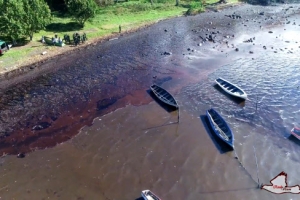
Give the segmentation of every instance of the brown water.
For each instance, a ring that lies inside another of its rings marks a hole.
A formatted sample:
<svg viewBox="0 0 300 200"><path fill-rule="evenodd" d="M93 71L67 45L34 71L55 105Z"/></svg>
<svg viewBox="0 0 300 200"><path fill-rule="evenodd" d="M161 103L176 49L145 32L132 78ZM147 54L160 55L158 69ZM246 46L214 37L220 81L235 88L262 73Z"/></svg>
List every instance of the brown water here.
<svg viewBox="0 0 300 200"><path fill-rule="evenodd" d="M297 199L297 195L288 194L278 195L257 189L257 171L261 183L267 183L281 171L288 172L288 185L300 184L298 169L300 159L298 155L300 142L289 136L289 130L300 121L300 91L297 87L300 79L298 56L298 38L291 37L299 32L297 14L291 21L295 20L297 25L288 24L275 27L271 24L256 33L244 30L242 24L239 33L230 43L239 48L239 52L235 52L233 48L227 48L225 44L214 43L197 46L196 33L185 35L184 27L197 27L200 22L198 17L181 18L158 24L157 37L167 25L173 27L179 35L155 42L152 37L145 39L145 53L149 55L142 61L140 51L127 51L124 55L110 54L126 44L132 50L135 45L129 42L137 38L137 47L147 34L147 30L119 41L111 41L117 44L104 43L87 51L93 59L84 62L80 59L60 71L20 85L4 94L6 101L2 101L1 123L10 122L0 128L8 132L15 128L13 123L19 120L18 126L27 123L28 134L32 134L34 139L20 144L15 151L45 145L49 140L67 132L76 136L71 139L51 140L54 144L58 141L66 141L51 148L28 153L24 159L8 156L0 158L0 199L139 199L141 190L150 189L163 199L189 200L216 199L234 200L247 199ZM204 115L206 110L211 107L216 108L228 122L235 136L235 152L228 152L224 152L212 134ZM150 97L146 90L153 81L161 85L174 95L180 106L180 124L169 124L177 120L177 112L168 112ZM249 100L243 103L231 98L215 87L213 81L218 75L239 85L249 94ZM33 124L38 121L51 123L51 127L40 131L31 131ZM259 12L260 7L244 6L239 12L247 9ZM278 12L282 7L270 7L268 13ZM172 50L172 56L158 56L164 51ZM255 37L255 44L242 42L251 37ZM188 44L197 51L191 52L184 47ZM90 124L80 130L79 135L76 129L84 124ZM254 148L257 156L258 172L255 163ZM203 14L209 19L215 14ZM23 113L19 113L12 108L19 108ZM109 112L119 107L123 107L113 112ZM280 17L277 23L283 23ZM98 65L100 57L103 63ZM82 69L81 64L88 66ZM267 32L273 30L273 35ZM148 54L151 49L154 53ZM239 159L235 159L236 153Z"/></svg>
<svg viewBox="0 0 300 200"><path fill-rule="evenodd" d="M138 199L141 191L147 188L154 191L164 199L287 199L293 199L293 195L276 195L257 189L257 185L250 176L256 177L255 164L251 145L254 141L254 137L249 137L247 142L242 147L239 143L244 139L237 134L236 143L237 151L250 175L242 168L232 152L221 154L205 129L199 116L193 115L182 109L180 123L160 127L156 126L176 120L176 112L168 113L155 103L139 107L129 106L94 120L93 126L83 128L80 134L69 141L50 149L33 152L24 159L19 159L11 156L2 158L2 165L0 169L1 177L1 199ZM266 182L279 170L286 170L289 175L289 183L298 183L299 179L291 175L297 172L297 163L285 156L279 148L270 148L275 145L265 138L255 145L258 151L265 148L263 153L258 153L260 168L260 178ZM251 126L243 125L244 130L252 130ZM239 133L239 128L234 128L234 132Z"/></svg>

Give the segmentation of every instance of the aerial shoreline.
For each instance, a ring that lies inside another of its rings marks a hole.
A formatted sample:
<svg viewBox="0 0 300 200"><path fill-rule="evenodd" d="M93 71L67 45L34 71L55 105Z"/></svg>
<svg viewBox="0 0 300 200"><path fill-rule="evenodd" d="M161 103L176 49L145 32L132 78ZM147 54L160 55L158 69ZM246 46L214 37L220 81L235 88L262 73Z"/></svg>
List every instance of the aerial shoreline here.
<svg viewBox="0 0 300 200"><path fill-rule="evenodd" d="M78 54L74 53L43 63L32 71L42 68L45 73L35 78L20 79L20 83L1 91L0 111L0 135L0 149L1 199L132 199L141 200L141 190L149 189L163 199L207 200L216 199L230 200L251 199L277 200L294 199L294 194L277 195L258 188L258 183L267 183L279 173L283 171L288 174L288 184L300 183L298 174L300 141L290 134L290 130L300 118L300 112L299 67L300 40L298 36L300 28L300 4L272 6L257 6L246 4L241 6L225 9L219 12L208 12L193 16L175 18L155 24L149 28L101 44L89 46ZM210 108L216 109L224 118L234 133L235 151L226 151L221 142L217 141L205 113ZM180 106L180 123L170 124L177 120L178 111L171 112L152 97L149 86L154 83L162 87L172 94ZM230 96L214 83L218 76L228 80L242 88L248 95L248 99L242 102Z"/></svg>
<svg viewBox="0 0 300 200"><path fill-rule="evenodd" d="M51 70L55 70L55 67L51 68L45 68L39 67L47 63L52 62L65 56L79 52L89 48L89 47L97 45L108 41L112 39L118 39L125 36L145 29L151 27L151 26L160 22L184 16L184 14L178 15L146 23L130 29L120 32L122 33L113 32L107 35L93 38L88 40L84 43L77 46L71 45L66 45L63 47L55 47L55 50L51 49L44 54L43 53L39 53L30 57L28 57L27 61L23 59L20 62L19 60L17 65L7 68L8 67L0 67L0 90L5 88L23 81L27 79L31 79L39 76L46 73L51 72ZM221 10L226 9L230 7L243 5L245 3L239 2L237 3L229 3L225 4L219 3L213 6L208 6L205 12L218 12ZM50 46L51 45L46 45L45 47ZM1 66L1 61L0 65Z"/></svg>
<svg viewBox="0 0 300 200"><path fill-rule="evenodd" d="M0 153L17 154L21 152L30 152L36 148L41 149L54 146L71 138L78 133L81 127L92 124L93 119L127 105L144 105L153 101L145 91L153 82L169 85L169 80L173 80L171 91L178 91L185 86L192 84L207 77L210 73L230 60L236 59L240 57L254 59L262 53L267 52L271 53L281 48L276 44L271 44L265 39L256 38L254 42L243 42L261 34L274 37L284 30L277 30L273 33L267 33L278 25L282 28L282 20L285 13L280 11L283 6L277 7L274 14L274 7L253 6L245 4L242 6L225 9L220 12L206 12L199 15L169 19L153 25L149 28L126 35L110 42L98 43L82 48L81 54L71 53L66 56L58 56L43 63L33 69L21 70L22 76L12 72L2 76L0 87L2 91L0 131L3 135L0 139L1 148ZM191 62L198 62L199 69L189 68ZM284 10L294 14L296 7ZM236 15L241 15L241 18L233 19ZM299 27L291 24L291 28ZM8 87L16 83L16 87ZM265 14L261 13L264 8Z"/></svg>

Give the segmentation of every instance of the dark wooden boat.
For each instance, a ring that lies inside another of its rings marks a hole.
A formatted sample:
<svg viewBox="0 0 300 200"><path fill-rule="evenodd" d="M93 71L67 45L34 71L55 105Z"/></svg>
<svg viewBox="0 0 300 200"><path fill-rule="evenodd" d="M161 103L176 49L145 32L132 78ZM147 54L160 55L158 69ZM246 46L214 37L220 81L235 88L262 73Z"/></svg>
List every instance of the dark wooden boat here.
<svg viewBox="0 0 300 200"><path fill-rule="evenodd" d="M218 112L212 108L208 110L207 109L206 114L207 116L215 134L222 140L234 149L234 136L230 128L226 122Z"/></svg>
<svg viewBox="0 0 300 200"><path fill-rule="evenodd" d="M300 128L296 127L295 127L291 130L291 134L295 137L300 140Z"/></svg>
<svg viewBox="0 0 300 200"><path fill-rule="evenodd" d="M143 190L141 193L141 194L144 199L145 200L161 200L159 197L149 190Z"/></svg>
<svg viewBox="0 0 300 200"><path fill-rule="evenodd" d="M238 97L243 99L247 99L247 94L240 88L232 83L231 83L228 81L224 79L219 77L215 81L225 92L233 96Z"/></svg>
<svg viewBox="0 0 300 200"><path fill-rule="evenodd" d="M168 92L164 89L154 84L151 86L150 87L151 89L158 99L159 99L163 102L171 106L178 108L178 105L174 97Z"/></svg>

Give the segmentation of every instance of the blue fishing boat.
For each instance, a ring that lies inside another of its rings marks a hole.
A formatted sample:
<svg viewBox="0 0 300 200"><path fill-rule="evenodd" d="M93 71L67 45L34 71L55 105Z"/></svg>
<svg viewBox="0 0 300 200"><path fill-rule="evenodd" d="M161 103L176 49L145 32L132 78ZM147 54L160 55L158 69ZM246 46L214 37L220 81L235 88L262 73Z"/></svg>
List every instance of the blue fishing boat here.
<svg viewBox="0 0 300 200"><path fill-rule="evenodd" d="M295 127L291 130L291 134L295 137L300 140L300 128L296 127Z"/></svg>
<svg viewBox="0 0 300 200"><path fill-rule="evenodd" d="M176 108L178 108L178 105L175 99L169 92L157 85L153 84L150 88L156 96L159 99L163 102L167 104Z"/></svg>
<svg viewBox="0 0 300 200"><path fill-rule="evenodd" d="M215 134L223 141L227 144L234 149L234 136L229 126L226 122L218 112L212 108L208 110L207 109L206 114L207 116Z"/></svg>
<svg viewBox="0 0 300 200"><path fill-rule="evenodd" d="M220 77L215 80L215 81L225 92L231 95L239 98L247 100L247 96L246 92L241 89L241 88L234 84Z"/></svg>
<svg viewBox="0 0 300 200"><path fill-rule="evenodd" d="M151 191L149 190L143 190L141 194L144 199L145 200L162 200L160 198Z"/></svg>

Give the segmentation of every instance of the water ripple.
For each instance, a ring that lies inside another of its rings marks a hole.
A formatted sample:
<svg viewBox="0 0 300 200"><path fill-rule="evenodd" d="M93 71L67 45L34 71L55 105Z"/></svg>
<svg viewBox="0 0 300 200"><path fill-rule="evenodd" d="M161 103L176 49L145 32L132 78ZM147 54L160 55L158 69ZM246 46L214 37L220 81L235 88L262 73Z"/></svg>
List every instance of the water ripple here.
<svg viewBox="0 0 300 200"><path fill-rule="evenodd" d="M229 65L225 65L209 75L209 81L206 80L188 87L184 89L184 94L189 97L193 105L203 105L207 107L213 107L220 111L224 116L234 118L229 120L233 127L241 121L247 122L251 125L264 128L268 133L281 138L296 124L300 124L300 100L299 102L300 94L299 82L300 78L298 57L286 57L278 55L271 58L266 55L262 55L259 60L254 60L246 58L239 59ZM238 85L245 90L248 95L249 100L245 101L245 105L239 104L231 99L228 95L215 85L214 80L218 77L222 77L227 80ZM240 119L239 121L232 119Z"/></svg>

